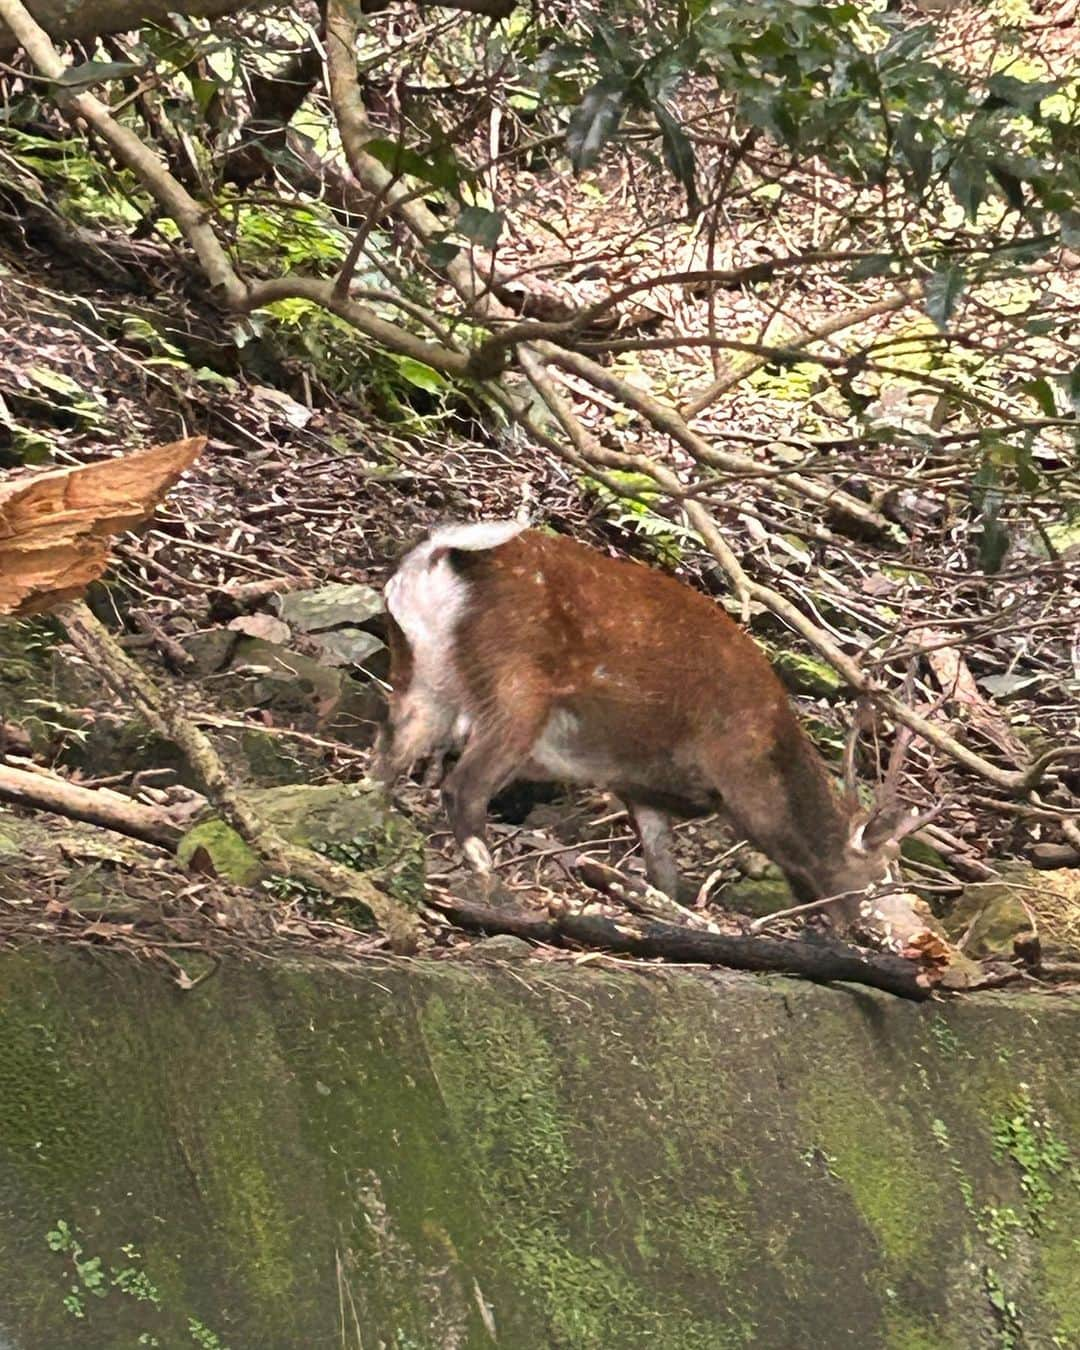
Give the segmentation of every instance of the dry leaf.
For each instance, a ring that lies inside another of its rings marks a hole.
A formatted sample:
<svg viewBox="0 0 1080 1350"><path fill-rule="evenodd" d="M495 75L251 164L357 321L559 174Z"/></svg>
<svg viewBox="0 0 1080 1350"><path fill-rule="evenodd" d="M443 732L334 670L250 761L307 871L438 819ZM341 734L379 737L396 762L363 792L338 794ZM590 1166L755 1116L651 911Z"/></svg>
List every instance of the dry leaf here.
<svg viewBox="0 0 1080 1350"><path fill-rule="evenodd" d="M288 644L292 635L289 625L274 616L263 613L255 613L236 617L229 622L228 629L278 645Z"/></svg>

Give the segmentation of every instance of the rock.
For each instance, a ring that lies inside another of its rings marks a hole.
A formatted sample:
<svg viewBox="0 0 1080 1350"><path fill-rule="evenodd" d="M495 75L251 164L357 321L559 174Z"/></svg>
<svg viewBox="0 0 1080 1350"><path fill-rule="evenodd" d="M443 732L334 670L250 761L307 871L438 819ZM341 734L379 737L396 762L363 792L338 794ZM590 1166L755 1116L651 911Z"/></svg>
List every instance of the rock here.
<svg viewBox="0 0 1080 1350"><path fill-rule="evenodd" d="M181 640L181 644L195 662L191 672L196 676L205 677L218 672L227 666L239 639L239 633L223 628L215 628L185 636Z"/></svg>
<svg viewBox="0 0 1080 1350"><path fill-rule="evenodd" d="M944 856L930 845L910 835L902 840L900 852L903 859L920 863L947 871L947 864Z"/></svg>
<svg viewBox="0 0 1080 1350"><path fill-rule="evenodd" d="M827 698L835 697L843 686L843 681L839 674L827 663L796 651L781 651L772 658L774 668L787 687L794 692Z"/></svg>
<svg viewBox="0 0 1080 1350"><path fill-rule="evenodd" d="M217 682L218 693L232 706L246 711L254 705L272 715L275 721L282 721L306 731L324 730L331 736L364 748L371 744L385 705L382 695L374 688L366 687L343 672L283 647L257 638L240 637L232 661L233 673Z"/></svg>
<svg viewBox="0 0 1080 1350"><path fill-rule="evenodd" d="M1028 885L1032 888L1026 896L1030 908L1035 915L1045 951L1051 950L1067 959L1080 959L1080 867L1065 867L1049 871L1030 871L1025 874Z"/></svg>
<svg viewBox="0 0 1080 1350"><path fill-rule="evenodd" d="M317 589L292 591L275 597L274 602L278 615L294 630L305 633L321 632L345 625L357 626L383 612L384 607L381 595L371 587L360 584L331 584Z"/></svg>
<svg viewBox="0 0 1080 1350"><path fill-rule="evenodd" d="M179 990L159 963L33 943L0 954L0 1156L4 1160L0 1250L18 1255L3 1278L3 1341L26 1350L231 1346L235 1350L341 1346L341 1301L352 1346L417 1347L592 1350L840 1350L986 1350L1003 1344L1000 1302L1017 1309L1017 1346L1080 1345L1080 1185L1067 1151L1075 1152L1080 1002L1065 995L975 995L916 1005L868 990L741 974L503 962L287 960L250 942L193 989ZM100 1297L83 1286L68 1240L89 1272L105 1272ZM75 1283L82 1317L64 1302Z"/></svg>
<svg viewBox="0 0 1080 1350"><path fill-rule="evenodd" d="M302 845L358 871L372 872L379 885L396 899L415 904L423 895L424 877L423 839L413 824L391 808L382 791L356 784L337 784L319 787L292 785L240 792L240 799L290 843ZM249 886L266 877L268 868L231 827L215 817L197 823L183 836L176 855L187 866L202 849L219 877Z"/></svg>
<svg viewBox="0 0 1080 1350"><path fill-rule="evenodd" d="M177 859L183 867L194 866L195 870L204 871L203 858L208 861L213 874L223 880L246 886L254 885L268 873L265 865L237 832L220 819L212 818L198 823L186 832L177 848Z"/></svg>
<svg viewBox="0 0 1080 1350"><path fill-rule="evenodd" d="M952 941L962 943L964 952L968 957L981 958L996 956L1011 957L1016 936L1032 931L1032 922L1017 890L1006 882L988 884L976 883L967 887L944 921L946 931Z"/></svg>
<svg viewBox="0 0 1080 1350"><path fill-rule="evenodd" d="M277 737L254 726L241 732L216 738L223 751L227 745L235 749L242 761L243 777L254 786L261 787L279 786L308 781L315 765L308 760L315 759L314 755L305 756L305 748L290 739Z"/></svg>
<svg viewBox="0 0 1080 1350"><path fill-rule="evenodd" d="M63 766L81 770L85 777L103 777L127 771L171 771L170 780L196 788L200 786L186 758L173 742L151 730L144 721L136 717L126 718L109 711L84 713L88 720L78 729L78 734L65 740L58 760Z"/></svg>
<svg viewBox="0 0 1080 1350"><path fill-rule="evenodd" d="M318 648L322 662L330 666L362 666L373 655L385 650L385 646L381 640L365 630L354 627L345 627L309 635L309 640Z"/></svg>
<svg viewBox="0 0 1080 1350"><path fill-rule="evenodd" d="M475 955L487 958L494 958L504 961L521 961L531 957L535 948L528 941L509 934L502 934L482 939L474 944L472 950Z"/></svg>
<svg viewBox="0 0 1080 1350"><path fill-rule="evenodd" d="M712 900L726 910L753 918L761 918L792 906L796 903L787 883L777 870L775 875L755 879L745 878L736 881L713 893Z"/></svg>
<svg viewBox="0 0 1080 1350"><path fill-rule="evenodd" d="M269 614L264 613L242 614L229 621L228 630L279 644L287 644L292 635L289 625Z"/></svg>

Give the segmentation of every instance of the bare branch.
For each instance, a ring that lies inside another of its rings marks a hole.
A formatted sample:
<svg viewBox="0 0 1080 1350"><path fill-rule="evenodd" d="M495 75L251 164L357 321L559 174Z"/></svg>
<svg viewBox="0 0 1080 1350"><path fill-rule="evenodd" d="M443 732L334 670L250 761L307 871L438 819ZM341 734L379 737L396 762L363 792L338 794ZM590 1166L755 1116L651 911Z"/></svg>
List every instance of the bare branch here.
<svg viewBox="0 0 1080 1350"><path fill-rule="evenodd" d="M49 812L102 827L174 851L182 832L165 811L138 802L106 788L88 789L54 774L27 770L0 763L0 799L22 807Z"/></svg>

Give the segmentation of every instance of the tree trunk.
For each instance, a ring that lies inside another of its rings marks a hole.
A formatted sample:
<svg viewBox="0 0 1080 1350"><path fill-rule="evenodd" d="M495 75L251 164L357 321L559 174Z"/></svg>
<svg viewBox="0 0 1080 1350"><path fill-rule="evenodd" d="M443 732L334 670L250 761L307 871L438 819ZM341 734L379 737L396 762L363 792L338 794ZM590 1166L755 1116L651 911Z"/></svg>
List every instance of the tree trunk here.
<svg viewBox="0 0 1080 1350"><path fill-rule="evenodd" d="M255 8L266 0L27 0L27 9L56 42L90 38L130 30L148 22L162 23L169 14L178 12L189 16L214 18L246 8ZM10 30L0 20L0 51L9 51L18 45Z"/></svg>
<svg viewBox="0 0 1080 1350"><path fill-rule="evenodd" d="M61 44L78 39L89 39L130 30L149 22L160 24L172 13L201 18L218 18L241 10L271 8L273 0L25 0L27 9L54 41ZM513 10L517 0L421 0L421 4L454 9L485 15L495 19L507 17ZM19 45L7 25L0 19L0 53L10 52ZM361 0L359 8L362 13L374 13L385 9L390 0Z"/></svg>

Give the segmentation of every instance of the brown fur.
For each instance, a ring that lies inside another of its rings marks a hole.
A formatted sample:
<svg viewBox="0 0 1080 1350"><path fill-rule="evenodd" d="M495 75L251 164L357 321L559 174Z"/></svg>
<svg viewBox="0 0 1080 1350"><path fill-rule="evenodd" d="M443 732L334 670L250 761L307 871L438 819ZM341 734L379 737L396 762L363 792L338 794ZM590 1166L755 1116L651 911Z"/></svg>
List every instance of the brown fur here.
<svg viewBox="0 0 1080 1350"><path fill-rule="evenodd" d="M564 778L595 783L618 794L630 805L690 816L723 807L746 836L779 865L802 900L861 888L883 872L883 862L855 854L848 847L851 814L833 791L824 765L802 729L781 684L760 649L716 604L690 587L647 566L610 558L566 538L527 531L492 549L450 551L451 563L468 585L468 603L445 659L454 663L471 729L459 761L444 785L445 802L459 841L482 836L489 797L514 778ZM545 728L566 726L574 772L553 773L542 751ZM395 698L400 699L410 680L411 653L400 629L391 644ZM645 850L653 881L671 890L672 870L661 849Z"/></svg>

